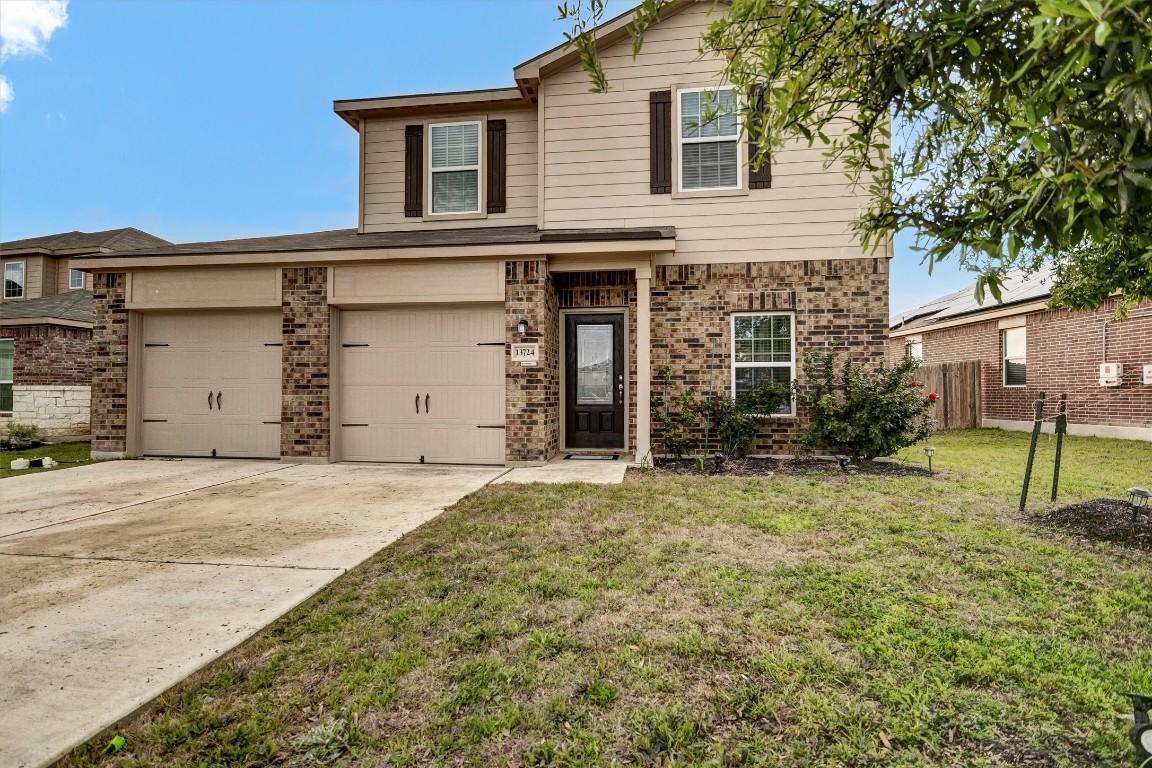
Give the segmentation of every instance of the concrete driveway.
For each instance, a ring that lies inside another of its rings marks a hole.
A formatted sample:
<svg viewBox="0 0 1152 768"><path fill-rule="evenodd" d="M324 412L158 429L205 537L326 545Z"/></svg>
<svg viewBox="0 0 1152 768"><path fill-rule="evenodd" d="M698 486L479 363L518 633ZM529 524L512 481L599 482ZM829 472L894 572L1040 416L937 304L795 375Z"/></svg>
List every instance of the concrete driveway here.
<svg viewBox="0 0 1152 768"><path fill-rule="evenodd" d="M255 461L188 460L112 462L0 480L0 718L0 766L44 765L135 709L241 642L392 541L502 474L499 468L337 464L297 465Z"/></svg>

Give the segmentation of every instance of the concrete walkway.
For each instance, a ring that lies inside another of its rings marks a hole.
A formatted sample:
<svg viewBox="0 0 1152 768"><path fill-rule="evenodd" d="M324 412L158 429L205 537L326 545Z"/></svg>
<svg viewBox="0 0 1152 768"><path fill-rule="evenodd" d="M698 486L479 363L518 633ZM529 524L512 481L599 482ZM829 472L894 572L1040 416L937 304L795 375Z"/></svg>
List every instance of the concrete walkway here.
<svg viewBox="0 0 1152 768"><path fill-rule="evenodd" d="M581 482L593 484L618 484L622 483L629 465L629 457L623 456L615 460L565 459L566 454L562 453L543 466L516 468L496 480L493 484L522 483L558 483Z"/></svg>
<svg viewBox="0 0 1152 768"><path fill-rule="evenodd" d="M502 468L371 465L295 465L253 461L184 460L112 462L0 480L0 740L0 766L41 766L123 717L249 637L400 536L439 514L444 508L502 474Z"/></svg>

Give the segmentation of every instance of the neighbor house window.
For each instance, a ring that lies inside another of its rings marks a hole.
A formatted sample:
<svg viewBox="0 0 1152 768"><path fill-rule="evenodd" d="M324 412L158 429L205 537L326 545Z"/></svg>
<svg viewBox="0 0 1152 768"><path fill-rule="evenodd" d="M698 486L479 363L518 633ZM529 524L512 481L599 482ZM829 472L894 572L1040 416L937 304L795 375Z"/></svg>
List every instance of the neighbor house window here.
<svg viewBox="0 0 1152 768"><path fill-rule="evenodd" d="M0 339L0 412L13 412L13 383L14 361L14 339Z"/></svg>
<svg viewBox="0 0 1152 768"><path fill-rule="evenodd" d="M82 271L74 269L69 269L69 289L80 289L84 288L84 274Z"/></svg>
<svg viewBox="0 0 1152 768"><path fill-rule="evenodd" d="M719 89L691 89L679 91L679 169L680 191L724 189L736 189L741 187L739 153L739 127L736 95L732 88Z"/></svg>
<svg viewBox="0 0 1152 768"><path fill-rule="evenodd" d="M4 298L11 299L25 298L25 262L21 261L19 262L9 262L4 265Z"/></svg>
<svg viewBox="0 0 1152 768"><path fill-rule="evenodd" d="M480 212L480 142L481 124L477 122L430 125L430 189L432 214L463 214Z"/></svg>
<svg viewBox="0 0 1152 768"><path fill-rule="evenodd" d="M909 340L906 345L906 355L910 358L919 362L922 362L924 358L924 349L922 339L917 339L913 340Z"/></svg>
<svg viewBox="0 0 1152 768"><path fill-rule="evenodd" d="M1003 380L1004 386L1013 387L1022 387L1026 385L1027 356L1026 352L1027 340L1026 327L1004 329L1002 333L1003 355Z"/></svg>
<svg viewBox="0 0 1152 768"><path fill-rule="evenodd" d="M794 316L787 313L771 313L767 314L737 314L732 316L733 362L733 397L754 390L763 382L771 380L788 387L795 378ZM792 405L789 401L776 413L788 415L792 414Z"/></svg>

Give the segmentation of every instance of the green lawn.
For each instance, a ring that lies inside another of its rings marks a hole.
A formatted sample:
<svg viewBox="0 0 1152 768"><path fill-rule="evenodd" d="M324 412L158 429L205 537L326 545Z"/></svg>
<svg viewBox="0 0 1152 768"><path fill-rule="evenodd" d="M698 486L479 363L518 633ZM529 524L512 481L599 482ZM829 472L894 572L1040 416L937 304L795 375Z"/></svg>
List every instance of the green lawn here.
<svg viewBox="0 0 1152 768"><path fill-rule="evenodd" d="M221 663L155 704L125 731L122 751L101 758L107 739L80 749L64 765L189 766L290 764L397 765L1117 766L1134 764L1120 691L1152 692L1152 560L1147 553L1092 545L1032 528L1015 512L1028 435L969 430L934 437L936 476L889 477L832 474L745 479L688 478L653 472L632 475L624 486L504 486L483 490L378 554ZM1117 495L1133 483L1152 483L1152 445L1072 437L1066 441L1061 502ZM1053 440L1044 437L1031 508L1046 505ZM904 452L909 460L925 460L918 447Z"/></svg>
<svg viewBox="0 0 1152 768"><path fill-rule="evenodd" d="M33 449L14 451L0 451L0 478L12 477L27 474L63 469L90 463L90 442L74 442L46 445ZM61 463L58 467L48 468L30 468L22 470L10 470L11 460L23 458L38 458L40 457L50 457Z"/></svg>

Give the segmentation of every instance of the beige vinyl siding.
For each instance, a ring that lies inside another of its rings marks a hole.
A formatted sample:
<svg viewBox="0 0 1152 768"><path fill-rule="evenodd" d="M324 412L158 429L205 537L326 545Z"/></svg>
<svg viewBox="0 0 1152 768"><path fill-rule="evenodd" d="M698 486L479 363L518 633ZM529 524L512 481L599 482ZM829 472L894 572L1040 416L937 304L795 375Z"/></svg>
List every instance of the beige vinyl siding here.
<svg viewBox="0 0 1152 768"><path fill-rule="evenodd" d="M641 55L633 60L628 40L604 50L602 59L611 89L607 94L590 94L587 76L577 64L546 78L543 84L544 155L543 224L545 228L676 226L677 235L676 256L660 258L671 263L729 262L768 259L827 259L885 255L883 251L864 254L850 225L866 202L866 190L849 188L840 165L825 169L822 148L794 145L773 156L773 188L749 191L746 195L674 197L649 194L649 93L653 91L715 84L720 86L721 59L698 54L700 34L715 16L708 13L710 4L700 2L648 30ZM741 146L741 160L746 163L746 150Z"/></svg>
<svg viewBox="0 0 1152 768"><path fill-rule="evenodd" d="M452 219L440 222L404 217L405 126L424 121L418 117L404 117L364 121L363 227L366 232L438 228L486 227L537 224L537 122L535 109L523 108L482 114L470 113L435 118L432 122L498 119L507 120L507 203L506 212L473 219ZM486 147L485 138L481 136L482 147ZM425 194L428 182L425 169Z"/></svg>
<svg viewBox="0 0 1152 768"><path fill-rule="evenodd" d="M24 285L24 294L23 299L33 299L52 294L50 290L48 294L43 292L44 282L44 267L45 257L36 255L6 257L0 260L0 280L2 280L3 270L3 265L12 262L25 262ZM0 289L0 301L4 301L3 296L4 292ZM10 301L19 301L22 299L6 299Z"/></svg>
<svg viewBox="0 0 1152 768"><path fill-rule="evenodd" d="M55 282L57 293L65 293L73 289L70 288L70 271L76 264L83 265L83 262L79 260L75 262L67 259L56 260L57 272ZM92 290L92 275L86 273L84 279L84 289L88 290Z"/></svg>

